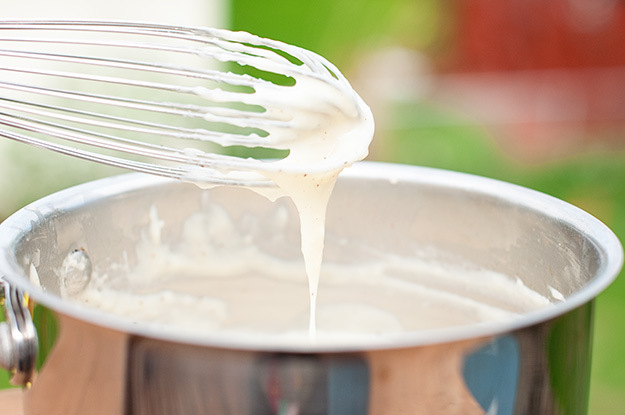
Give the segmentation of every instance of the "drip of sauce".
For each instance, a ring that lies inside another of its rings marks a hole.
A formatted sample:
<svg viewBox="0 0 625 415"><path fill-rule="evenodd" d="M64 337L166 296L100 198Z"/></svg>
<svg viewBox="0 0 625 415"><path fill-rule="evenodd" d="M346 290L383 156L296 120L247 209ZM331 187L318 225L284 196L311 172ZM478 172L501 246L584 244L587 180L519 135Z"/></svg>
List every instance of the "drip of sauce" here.
<svg viewBox="0 0 625 415"><path fill-rule="evenodd" d="M316 329L316 303L323 253L325 229L325 220L327 205L338 176L342 169L365 157L368 152L361 150L369 145L373 135L373 124L371 115L360 120L358 112L355 112L356 119L335 119L333 128L319 128L310 132L310 136L304 140L295 140L289 149L290 153L287 162L295 165L304 160L309 165L316 162L321 165L328 160L343 160L338 163L341 167L323 171L298 172L287 169L262 173L277 184L293 202L299 214L301 234L301 247L308 279L310 308L309 329L310 340L314 342Z"/></svg>
<svg viewBox="0 0 625 415"><path fill-rule="evenodd" d="M339 172L334 172L329 174L318 174L276 175L270 176L287 193L294 203L299 213L301 234L301 247L308 279L310 308L309 323L309 333L311 341L315 340L316 326L316 305L323 253L325 232L325 224L326 208Z"/></svg>
<svg viewBox="0 0 625 415"><path fill-rule="evenodd" d="M280 117L292 124L291 128L269 125L265 129L267 147L290 151L286 158L269 162L251 159L246 160L248 168L244 171L231 173L242 178L260 175L269 179L278 186L282 193L269 189L250 188L272 199L283 195L289 197L295 205L299 213L301 228L301 247L308 279L310 308L309 330L311 341L315 338L316 300L323 254L326 208L339 173L345 168L367 156L369 145L373 137L374 127L373 117L370 109L340 75L343 82L294 74L295 86L264 86L261 82L255 89L252 100L243 103L274 102L279 99L282 105ZM208 90L198 87L195 94L218 102L223 100L221 90ZM200 170L184 179L204 186ZM245 33L239 33L240 41L244 41ZM266 69L272 70L271 63L264 62L269 65ZM228 144L226 135L222 144ZM279 66L275 72L281 73Z"/></svg>

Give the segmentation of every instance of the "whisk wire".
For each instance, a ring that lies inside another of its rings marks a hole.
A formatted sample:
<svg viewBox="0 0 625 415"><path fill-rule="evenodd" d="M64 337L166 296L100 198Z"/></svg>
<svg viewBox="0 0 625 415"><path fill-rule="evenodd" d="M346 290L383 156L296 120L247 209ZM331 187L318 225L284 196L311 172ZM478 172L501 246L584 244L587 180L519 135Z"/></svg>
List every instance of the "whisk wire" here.
<svg viewBox="0 0 625 415"><path fill-rule="evenodd" d="M216 183L268 185L264 175L250 172L274 169L273 165L261 160L219 154L215 144L222 148L232 146L259 147L281 149L280 140L289 139L324 121L328 113L337 110L330 99L313 103L302 100L295 103L290 94L291 83L275 82L273 75L286 79L309 79L348 95L354 94L355 108L360 104L346 80L332 64L316 54L284 43L226 30L128 22L6 20L0 22L0 75L0 116L0 136L89 160L173 178L182 178L199 168L205 170L205 180ZM299 114L308 111L317 121L304 123L299 121ZM194 144L201 142L214 146L203 151Z"/></svg>

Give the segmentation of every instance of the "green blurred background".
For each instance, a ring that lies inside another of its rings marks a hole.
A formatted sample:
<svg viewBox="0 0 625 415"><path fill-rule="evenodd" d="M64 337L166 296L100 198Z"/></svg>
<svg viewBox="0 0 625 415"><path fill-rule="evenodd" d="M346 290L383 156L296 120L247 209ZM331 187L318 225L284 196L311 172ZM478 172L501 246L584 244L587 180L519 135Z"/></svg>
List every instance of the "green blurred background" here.
<svg viewBox="0 0 625 415"><path fill-rule="evenodd" d="M314 2L234 0L225 5L223 26L281 40L316 51L337 65L372 108L376 121L376 135L369 159L423 165L477 174L512 182L556 196L577 205L605 222L625 241L625 47L625 2L570 0L318 0ZM625 295L625 280L621 277L597 300L590 414L619 414L625 406L625 312L622 305ZM52 191L114 172L85 162L65 163L38 150L6 145L0 156L21 168L9 168L5 162L0 182L4 200L0 214L5 216L26 203Z"/></svg>
<svg viewBox="0 0 625 415"><path fill-rule="evenodd" d="M252 0L235 0L232 5L232 27L292 43L318 52L339 66L373 110L377 129L370 159L416 164L472 173L512 182L556 196L578 206L604 221L624 241L625 235L625 60L622 49L625 38L625 4L621 2L538 0L445 0L387 0L295 2L280 0L259 3ZM597 299L590 405L590 414L620 414L625 404L625 279L620 278Z"/></svg>

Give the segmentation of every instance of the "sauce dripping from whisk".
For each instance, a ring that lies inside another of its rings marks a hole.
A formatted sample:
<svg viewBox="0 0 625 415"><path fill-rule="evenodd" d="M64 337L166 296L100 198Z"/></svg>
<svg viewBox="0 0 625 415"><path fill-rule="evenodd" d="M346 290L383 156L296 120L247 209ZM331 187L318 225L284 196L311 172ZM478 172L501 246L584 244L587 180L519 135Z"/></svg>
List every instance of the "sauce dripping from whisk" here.
<svg viewBox="0 0 625 415"><path fill-rule="evenodd" d="M304 259L308 281L310 302L309 327L309 336L311 341L315 339L316 327L316 305L318 288L320 277L324 245L326 208L339 172L337 171L324 174L277 174L270 177L287 193L294 203L299 213L301 234L301 249Z"/></svg>
<svg viewBox="0 0 625 415"><path fill-rule="evenodd" d="M309 336L311 341L315 341L316 325L316 306L324 244L326 211L330 197L339 174L345 168L366 157L369 145L373 137L374 124L370 108L351 90L352 94L332 95L333 103L337 108L336 113L327 118L325 123L309 130L307 134L292 140L286 148L290 151L289 156L277 163L283 165L279 171L259 172L274 182L293 201L299 214L301 234L301 247L308 279L310 303ZM300 80L296 77L297 90L293 94L293 105L297 100L313 98L310 102L323 102L325 89L308 79ZM301 165L314 166L311 170L302 172Z"/></svg>
<svg viewBox="0 0 625 415"><path fill-rule="evenodd" d="M292 129L269 125L263 128L267 134L267 147L290 151L287 157L267 163L259 160L255 167L235 174L255 174L263 176L274 182L280 189L256 188L251 189L272 199L285 195L293 201L300 216L301 246L309 285L310 303L310 317L309 330L311 341L315 338L316 325L315 320L317 295L324 245L326 208L339 173L345 168L367 156L369 145L373 137L374 125L371 110L347 83L337 86L329 83L327 79L291 74L296 84L282 87L280 98L285 120L298 127ZM276 98L276 84L267 89L261 83L254 90L255 102L273 102ZM207 98L220 101L223 91L213 89ZM246 33L230 34L241 41L246 41ZM272 70L271 63L265 62L264 70ZM280 73L280 66L276 66L276 73ZM237 62L243 66L246 62ZM198 95L204 95L199 89ZM197 182L202 185L201 178Z"/></svg>

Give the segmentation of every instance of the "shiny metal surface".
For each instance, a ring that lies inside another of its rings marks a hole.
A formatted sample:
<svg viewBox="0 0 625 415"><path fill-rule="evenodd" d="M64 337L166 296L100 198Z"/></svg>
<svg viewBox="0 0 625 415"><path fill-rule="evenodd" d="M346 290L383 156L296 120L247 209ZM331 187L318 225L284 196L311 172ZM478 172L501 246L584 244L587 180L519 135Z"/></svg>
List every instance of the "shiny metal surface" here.
<svg viewBox="0 0 625 415"><path fill-rule="evenodd" d="M35 369L35 361L38 350L38 341L36 329L33 323L29 307L28 297L18 288L10 286L6 281L0 279L0 296L4 310L5 321L0 324L0 366L7 370L11 373L11 382L15 385L26 385L30 383Z"/></svg>
<svg viewBox="0 0 625 415"><path fill-rule="evenodd" d="M530 312L514 321L406 334L391 346L357 343L337 347L292 347L276 344L255 345L223 336L187 335L155 330L72 304L58 297L61 281L56 273L69 253L84 250L94 270L101 270L125 256L133 264L133 248L149 224L148 208L156 203L161 218L171 225L162 237L174 245L179 235L176 225L200 208L207 193L191 185L138 175L113 178L66 191L35 203L0 225L0 270L11 284L29 292L35 303L34 318L39 334L38 375L25 395L26 414L296 414L586 414L592 338L593 299L615 278L623 263L622 248L614 234L596 219L566 203L523 188L473 176L416 167L364 163L346 172L338 183L329 208L326 260L336 263L365 260L369 249L422 257L435 255L438 261L461 262L511 275L549 298L554 287L567 299L547 309ZM210 202L226 207L234 216L252 212L261 219L277 206L244 189L214 189L209 192ZM299 256L298 246L267 247L288 255ZM291 214L288 230L297 242L297 222ZM31 283L30 266L36 267L40 288ZM287 200L277 204L289 208Z"/></svg>
<svg viewBox="0 0 625 415"><path fill-rule="evenodd" d="M169 342L106 329L59 315L60 336L37 379L25 395L25 414L68 415L88 413L154 415L177 414L332 414L586 414L592 334L592 302L553 320L496 336L397 349L361 350L337 353L258 352ZM73 379L65 383L59 379Z"/></svg>

